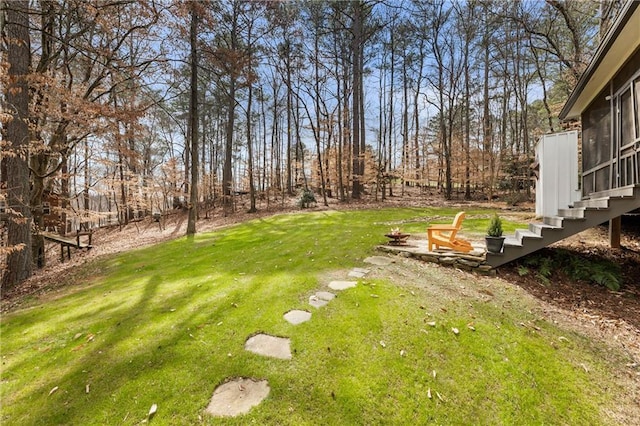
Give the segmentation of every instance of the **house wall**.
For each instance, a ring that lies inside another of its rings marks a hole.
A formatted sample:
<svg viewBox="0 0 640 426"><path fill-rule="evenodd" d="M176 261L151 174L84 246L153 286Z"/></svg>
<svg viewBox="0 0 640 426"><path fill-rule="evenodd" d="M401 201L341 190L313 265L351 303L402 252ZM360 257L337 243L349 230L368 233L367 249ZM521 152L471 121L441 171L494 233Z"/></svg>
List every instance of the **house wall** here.
<svg viewBox="0 0 640 426"><path fill-rule="evenodd" d="M624 186L640 184L640 48L630 58L615 76L606 88L602 90L582 115L582 165L583 173L582 182L583 196Z"/></svg>

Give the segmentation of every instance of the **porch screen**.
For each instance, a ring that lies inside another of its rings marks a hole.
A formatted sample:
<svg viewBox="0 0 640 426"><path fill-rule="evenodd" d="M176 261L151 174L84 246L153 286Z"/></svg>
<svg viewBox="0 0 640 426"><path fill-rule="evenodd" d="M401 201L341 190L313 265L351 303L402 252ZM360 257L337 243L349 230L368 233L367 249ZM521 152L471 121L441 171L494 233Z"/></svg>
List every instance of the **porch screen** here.
<svg viewBox="0 0 640 426"><path fill-rule="evenodd" d="M609 182L608 179L611 155L611 109L610 100L607 100L608 89L604 89L591 106L584 112L582 117L583 133L583 147L582 151L583 165L583 193L586 195L592 192L600 191L608 189Z"/></svg>

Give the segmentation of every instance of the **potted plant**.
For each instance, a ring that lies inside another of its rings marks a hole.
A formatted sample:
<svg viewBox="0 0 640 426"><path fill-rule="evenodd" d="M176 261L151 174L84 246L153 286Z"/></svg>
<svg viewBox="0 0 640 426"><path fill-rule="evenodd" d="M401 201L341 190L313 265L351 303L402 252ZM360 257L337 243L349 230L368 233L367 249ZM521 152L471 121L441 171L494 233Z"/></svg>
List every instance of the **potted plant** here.
<svg viewBox="0 0 640 426"><path fill-rule="evenodd" d="M485 238L486 243L487 251L493 253L498 253L502 252L505 237L503 235L502 222L498 215L494 214L487 229L487 235Z"/></svg>

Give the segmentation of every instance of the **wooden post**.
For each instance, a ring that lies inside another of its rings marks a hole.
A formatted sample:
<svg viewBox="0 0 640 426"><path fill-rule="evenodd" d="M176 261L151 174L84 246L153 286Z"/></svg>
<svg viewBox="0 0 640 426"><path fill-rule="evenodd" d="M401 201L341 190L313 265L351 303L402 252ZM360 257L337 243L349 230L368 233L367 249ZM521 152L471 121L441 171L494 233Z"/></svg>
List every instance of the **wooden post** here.
<svg viewBox="0 0 640 426"><path fill-rule="evenodd" d="M609 232L610 248L620 248L621 246L620 242L621 236L621 216L617 216L619 217L614 218L609 221Z"/></svg>

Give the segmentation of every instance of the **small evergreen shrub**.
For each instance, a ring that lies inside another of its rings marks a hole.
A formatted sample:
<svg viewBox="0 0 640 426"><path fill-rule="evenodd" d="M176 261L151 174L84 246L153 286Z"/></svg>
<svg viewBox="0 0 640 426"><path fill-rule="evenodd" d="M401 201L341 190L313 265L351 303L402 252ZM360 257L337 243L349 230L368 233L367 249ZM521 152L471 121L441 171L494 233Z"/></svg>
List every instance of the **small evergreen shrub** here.
<svg viewBox="0 0 640 426"><path fill-rule="evenodd" d="M298 206L301 208L306 208L310 207L311 203L315 203L317 202L313 193L310 189L306 188L302 190L300 198L298 202Z"/></svg>
<svg viewBox="0 0 640 426"><path fill-rule="evenodd" d="M503 234L502 222L498 215L494 214L487 229L487 235L491 237L501 237Z"/></svg>

